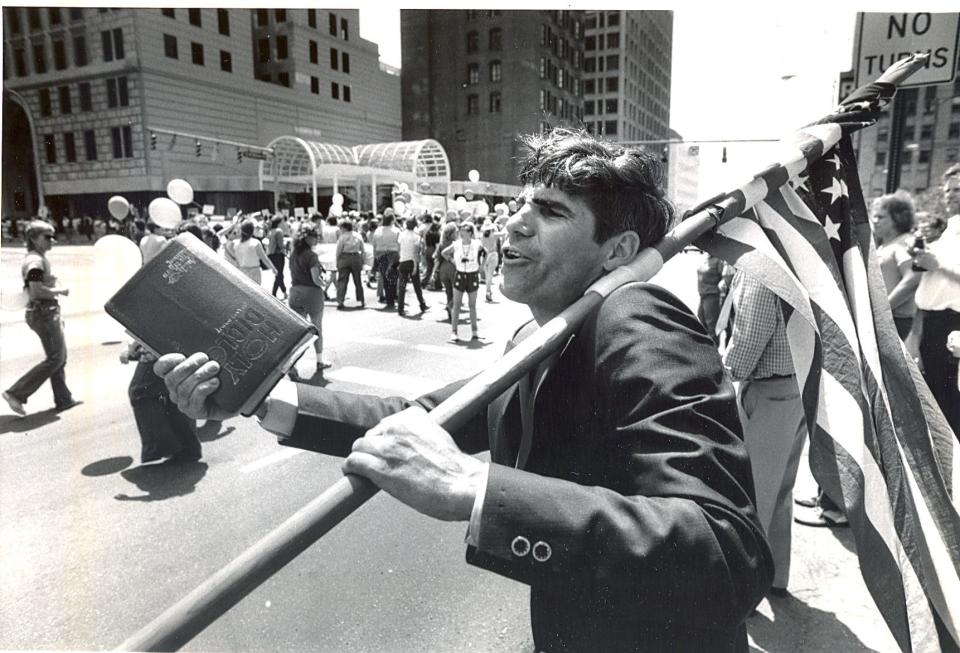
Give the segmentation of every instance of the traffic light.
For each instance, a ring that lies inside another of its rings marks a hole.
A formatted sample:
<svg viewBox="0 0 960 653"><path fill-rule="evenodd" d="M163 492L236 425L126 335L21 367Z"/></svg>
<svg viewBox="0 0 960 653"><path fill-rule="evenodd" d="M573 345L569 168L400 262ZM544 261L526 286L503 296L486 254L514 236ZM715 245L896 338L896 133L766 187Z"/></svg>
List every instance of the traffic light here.
<svg viewBox="0 0 960 653"><path fill-rule="evenodd" d="M727 161L727 148L724 146L722 150L722 163L726 163Z"/></svg>
<svg viewBox="0 0 960 653"><path fill-rule="evenodd" d="M151 132L150 135L150 149L152 150L156 150L157 144L157 136L156 132Z"/></svg>
<svg viewBox="0 0 960 653"><path fill-rule="evenodd" d="M201 142L198 138L195 142L195 156L197 157L201 157L202 155L202 146Z"/></svg>
<svg viewBox="0 0 960 653"><path fill-rule="evenodd" d="M242 164L244 156L243 157L243 152L242 150L238 148L237 151L237 162L238 164Z"/></svg>

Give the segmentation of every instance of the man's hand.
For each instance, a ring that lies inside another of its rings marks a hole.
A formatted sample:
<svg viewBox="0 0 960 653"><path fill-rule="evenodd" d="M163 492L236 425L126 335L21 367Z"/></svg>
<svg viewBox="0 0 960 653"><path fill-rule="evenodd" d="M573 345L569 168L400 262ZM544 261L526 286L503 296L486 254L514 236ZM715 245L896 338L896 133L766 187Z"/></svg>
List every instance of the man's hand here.
<svg viewBox="0 0 960 653"><path fill-rule="evenodd" d="M428 417L423 408L413 407L386 418L354 443L352 452L344 461L343 468L344 472L363 476L402 502L429 516L446 521L468 521L480 483L484 477L484 463L459 450L449 434Z"/></svg>
<svg viewBox="0 0 960 653"><path fill-rule="evenodd" d="M939 262L935 254L925 250L917 250L913 255L913 259L914 263L928 271L932 271L936 270L940 267Z"/></svg>
<svg viewBox="0 0 960 653"><path fill-rule="evenodd" d="M237 415L221 409L208 398L219 386L218 374L220 367L216 361L209 360L206 354L198 352L186 358L181 354L168 354L159 358L153 368L154 373L163 379L169 392L170 398L182 413L195 419L225 420Z"/></svg>

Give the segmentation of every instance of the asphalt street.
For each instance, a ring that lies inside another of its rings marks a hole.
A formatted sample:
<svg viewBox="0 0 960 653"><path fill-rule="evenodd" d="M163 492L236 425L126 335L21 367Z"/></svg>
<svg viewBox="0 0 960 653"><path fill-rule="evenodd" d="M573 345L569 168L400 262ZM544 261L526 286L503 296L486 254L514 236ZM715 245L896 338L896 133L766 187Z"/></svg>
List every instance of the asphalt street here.
<svg viewBox="0 0 960 653"><path fill-rule="evenodd" d="M134 368L118 363L124 334L100 309L105 292L117 284L108 261L97 261L93 247L61 246L49 255L55 272L73 291L64 306L69 351L67 381L83 405L55 415L49 390L42 387L27 406L28 418L16 418L0 403L0 649L93 650L115 647L341 477L338 459L281 447L251 419L234 418L215 431L201 428L205 457L197 464L139 466L139 440L125 391ZM237 651L515 651L530 643L526 587L464 564L464 524L436 523L381 493L193 640L186 649ZM367 310L338 311L328 302L324 326L328 387L380 395L412 396L483 369L496 359L512 329L529 314L497 294L495 304L480 303L482 342L459 346L445 342L450 327L443 322L442 293L427 292L428 313L405 318L377 309L375 294L367 290ZM893 651L896 647L861 582L849 531L796 527L791 597L765 600L748 623L754 651ZM0 249L0 382L5 388L42 356L39 343L14 307L22 249ZM671 261L657 279L693 306L696 302L695 271L700 254L690 252ZM814 486L804 463L798 493L813 493ZM309 376L315 362L311 351L300 362L301 375Z"/></svg>

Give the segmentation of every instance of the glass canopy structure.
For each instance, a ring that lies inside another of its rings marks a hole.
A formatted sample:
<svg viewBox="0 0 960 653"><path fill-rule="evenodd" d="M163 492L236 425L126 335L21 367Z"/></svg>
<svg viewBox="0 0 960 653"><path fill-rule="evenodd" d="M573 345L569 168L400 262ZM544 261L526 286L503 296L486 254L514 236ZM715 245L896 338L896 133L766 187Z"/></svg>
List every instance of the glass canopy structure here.
<svg viewBox="0 0 960 653"><path fill-rule="evenodd" d="M356 186L358 201L363 184L373 188L371 210L377 212L377 197L376 188L378 184L406 183L411 188L442 188L444 193L449 189L450 175L449 160L441 144L432 139L348 146L310 141L294 136L280 136L267 145L274 152L271 158L260 163L259 170L260 190L277 190L290 185L312 188L313 206L317 210L317 186L332 186L334 194L343 185Z"/></svg>

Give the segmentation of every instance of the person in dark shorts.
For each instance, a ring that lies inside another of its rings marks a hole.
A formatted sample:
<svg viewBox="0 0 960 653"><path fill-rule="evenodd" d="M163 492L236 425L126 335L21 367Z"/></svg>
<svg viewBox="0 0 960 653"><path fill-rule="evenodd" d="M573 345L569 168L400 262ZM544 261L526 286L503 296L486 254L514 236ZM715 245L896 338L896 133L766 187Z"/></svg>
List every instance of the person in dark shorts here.
<svg viewBox="0 0 960 653"><path fill-rule="evenodd" d="M452 333L449 341L455 343L460 342L458 331L459 312L464 292L468 297L472 335L471 340L479 340L476 303L479 284L479 254L481 247L480 242L474 238L475 227L470 221L464 221L459 228L460 239L455 241L443 251L443 256L453 263L456 269L453 286L453 305L451 309L451 319Z"/></svg>

